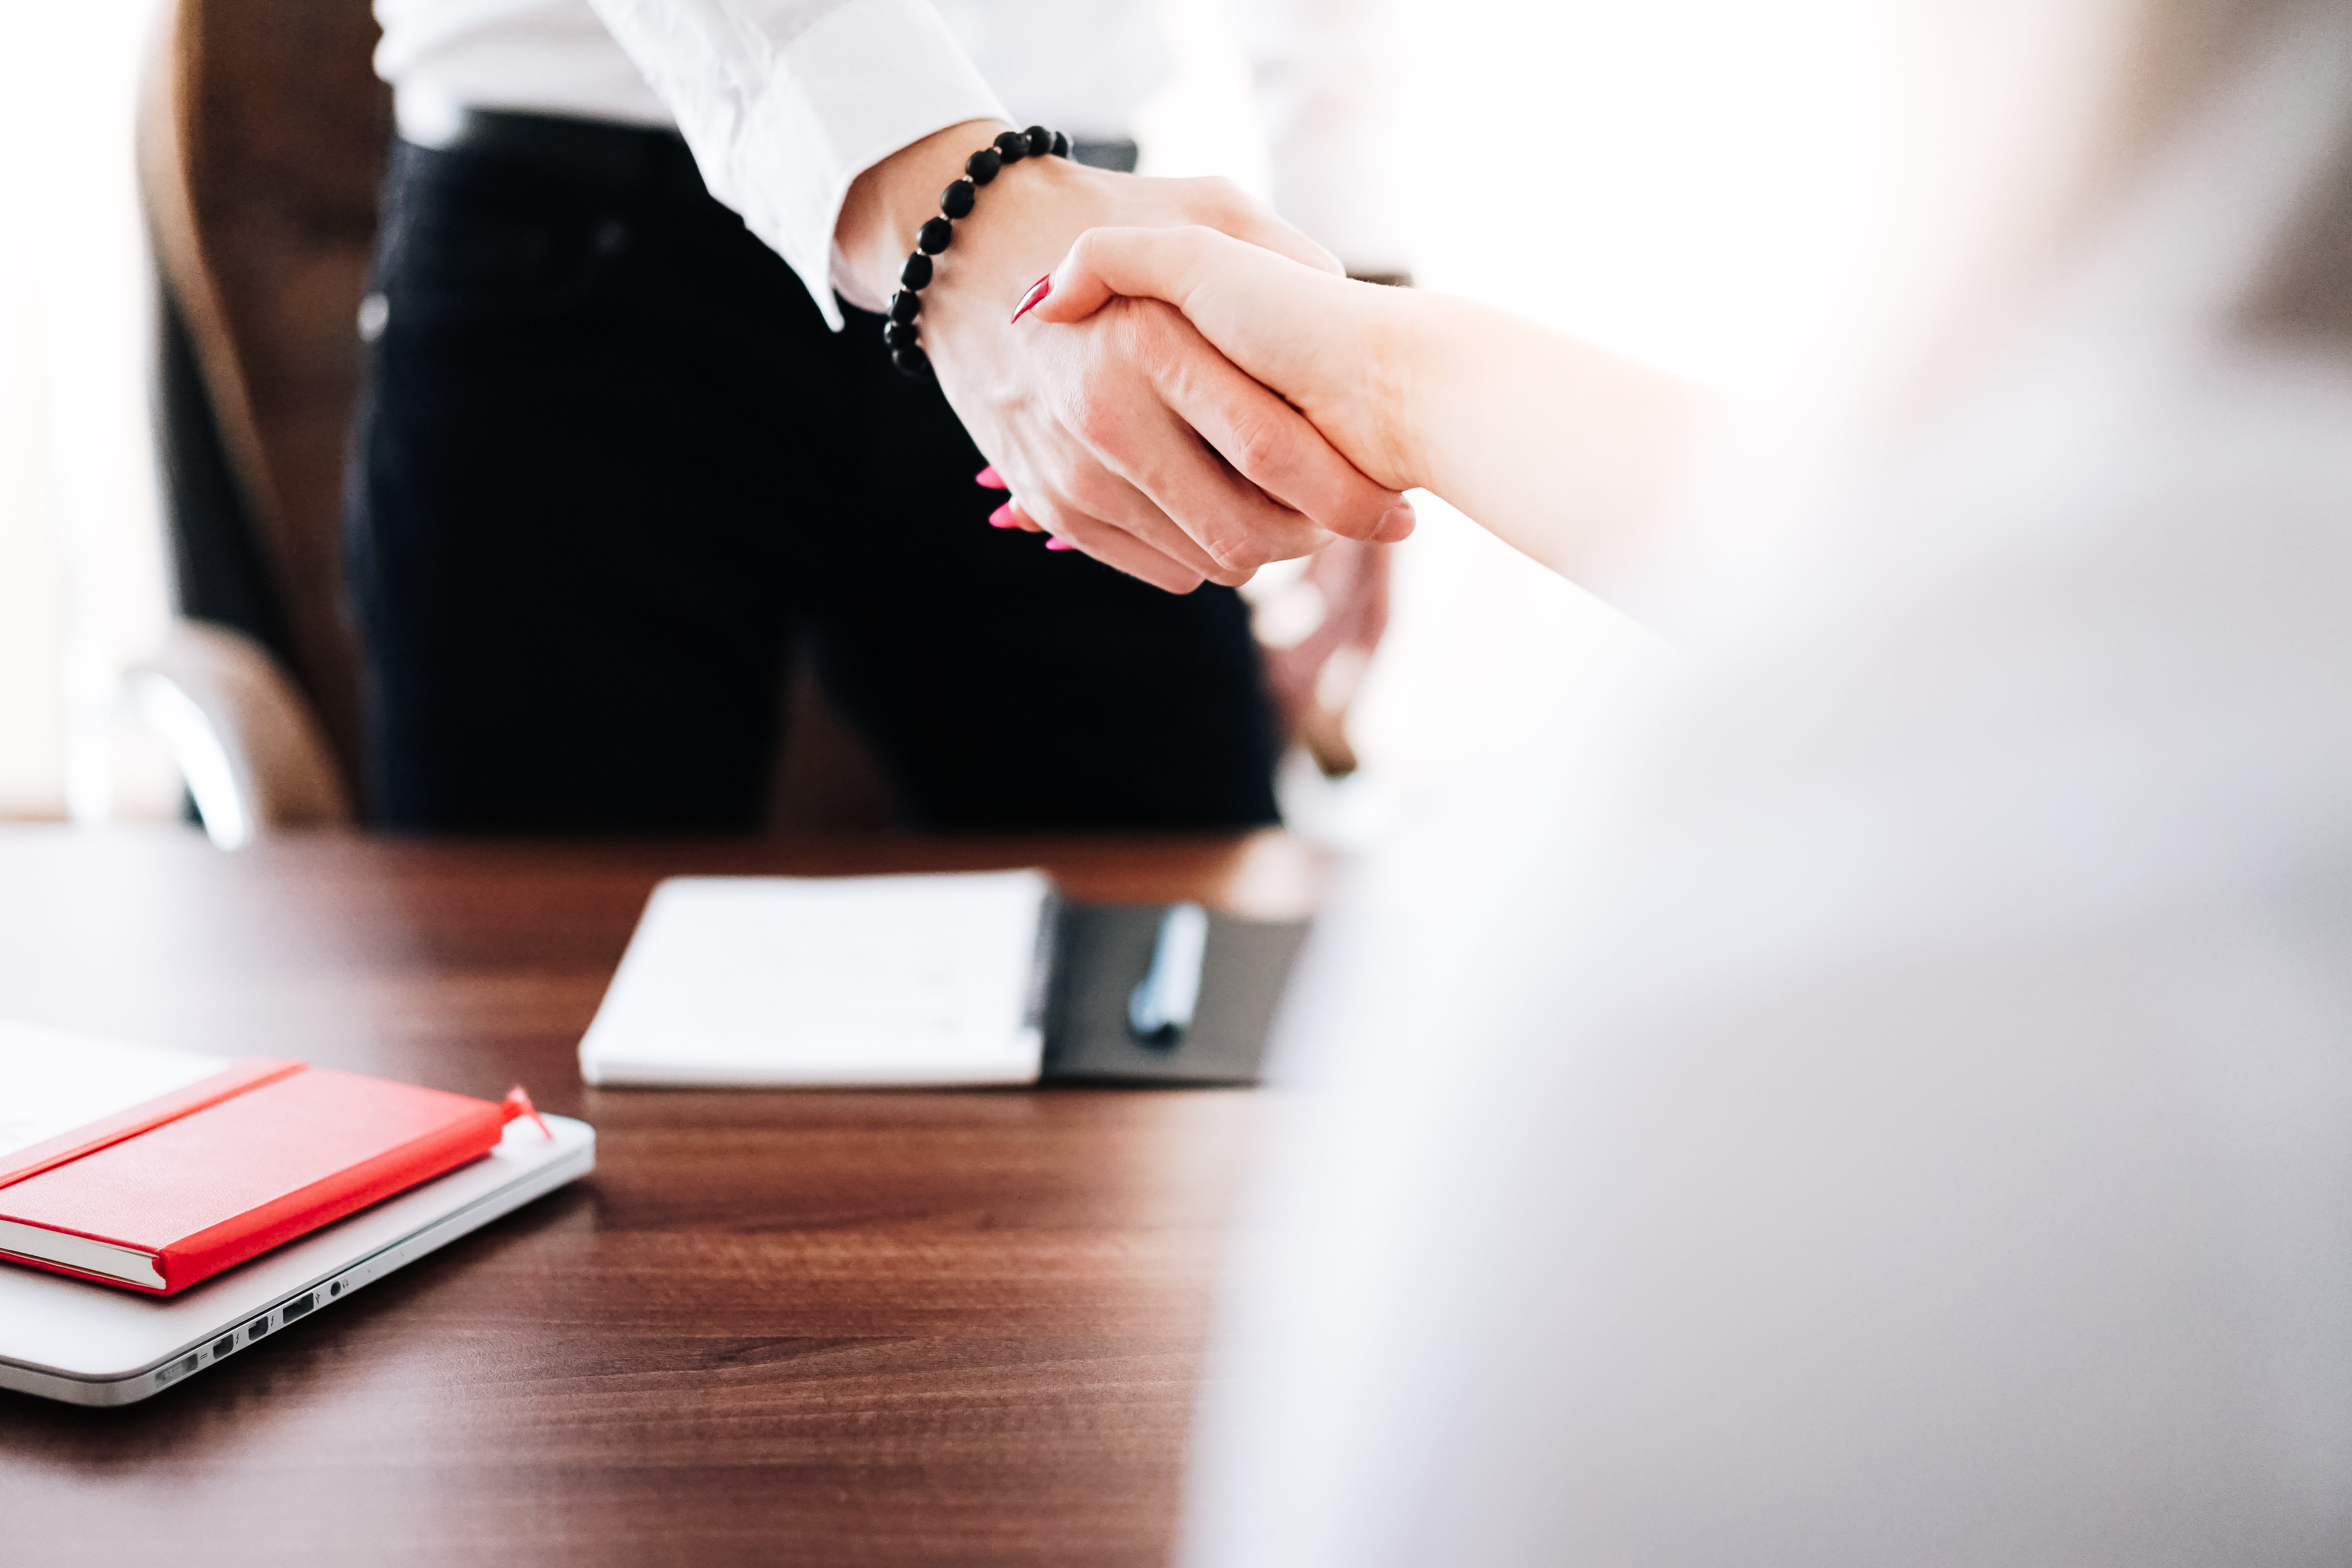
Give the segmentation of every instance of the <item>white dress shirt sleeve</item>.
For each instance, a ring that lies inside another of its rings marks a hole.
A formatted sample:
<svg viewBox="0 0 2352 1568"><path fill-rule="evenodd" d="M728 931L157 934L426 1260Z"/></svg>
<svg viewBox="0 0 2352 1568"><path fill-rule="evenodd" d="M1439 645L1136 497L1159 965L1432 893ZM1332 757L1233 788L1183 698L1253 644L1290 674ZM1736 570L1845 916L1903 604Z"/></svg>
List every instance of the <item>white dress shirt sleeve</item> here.
<svg viewBox="0 0 2352 1568"><path fill-rule="evenodd" d="M835 298L835 225L848 189L860 172L935 131L974 119L1007 119L999 100L926 0L590 0L595 11L672 112L713 195L734 209L799 275L831 326L843 324Z"/></svg>

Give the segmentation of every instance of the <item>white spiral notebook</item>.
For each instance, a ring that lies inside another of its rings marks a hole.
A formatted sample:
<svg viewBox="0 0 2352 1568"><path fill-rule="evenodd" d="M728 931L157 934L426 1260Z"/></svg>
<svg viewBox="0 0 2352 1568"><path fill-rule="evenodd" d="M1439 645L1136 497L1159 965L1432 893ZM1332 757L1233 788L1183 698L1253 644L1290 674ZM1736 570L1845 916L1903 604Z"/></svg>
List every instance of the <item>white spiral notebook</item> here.
<svg viewBox="0 0 2352 1568"><path fill-rule="evenodd" d="M1013 872L848 878L677 878L656 887L580 1050L583 1075L590 1084L678 1087L1031 1084L1041 1075L1055 894L1044 873Z"/></svg>

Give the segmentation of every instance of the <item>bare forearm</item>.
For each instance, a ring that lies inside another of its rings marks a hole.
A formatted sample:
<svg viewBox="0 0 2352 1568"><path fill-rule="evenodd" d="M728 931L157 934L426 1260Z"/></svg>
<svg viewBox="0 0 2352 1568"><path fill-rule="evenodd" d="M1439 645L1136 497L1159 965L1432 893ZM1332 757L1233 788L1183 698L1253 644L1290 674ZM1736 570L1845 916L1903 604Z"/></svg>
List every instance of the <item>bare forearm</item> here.
<svg viewBox="0 0 2352 1568"><path fill-rule="evenodd" d="M1710 406L1706 395L1687 383L1497 310L1442 294L1399 294L1384 396L1391 407L1388 420L1410 480L1445 499L1507 542L1564 574L1575 575L1657 519L1681 477Z"/></svg>

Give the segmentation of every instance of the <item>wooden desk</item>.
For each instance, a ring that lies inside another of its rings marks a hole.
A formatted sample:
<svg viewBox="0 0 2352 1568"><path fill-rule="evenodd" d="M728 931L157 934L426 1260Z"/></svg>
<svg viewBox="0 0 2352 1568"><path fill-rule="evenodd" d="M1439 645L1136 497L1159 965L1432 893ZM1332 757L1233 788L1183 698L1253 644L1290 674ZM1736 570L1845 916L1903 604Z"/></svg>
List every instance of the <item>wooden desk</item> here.
<svg viewBox="0 0 2352 1568"><path fill-rule="evenodd" d="M1246 1091L679 1094L586 1090L572 1056L653 882L667 873L909 869L1046 864L1080 900L1198 898L1267 916L1300 912L1313 899L1318 866L1289 840L575 847L295 840L226 856L181 831L97 835L0 829L0 1015L213 1052L280 1054L495 1098L520 1079L546 1109L584 1117L601 1136L595 1174L145 1405L92 1412L0 1393L0 1560L14 1563L1158 1563L1171 1539L1192 1384L1206 1330L1214 1261L1251 1118Z"/></svg>

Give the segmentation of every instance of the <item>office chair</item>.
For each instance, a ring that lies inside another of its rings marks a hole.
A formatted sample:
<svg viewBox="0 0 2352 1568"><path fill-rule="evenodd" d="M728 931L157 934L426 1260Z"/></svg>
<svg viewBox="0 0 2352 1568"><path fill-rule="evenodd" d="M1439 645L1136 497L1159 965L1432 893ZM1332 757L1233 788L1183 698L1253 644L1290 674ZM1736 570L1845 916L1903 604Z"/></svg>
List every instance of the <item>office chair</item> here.
<svg viewBox="0 0 2352 1568"><path fill-rule="evenodd" d="M163 12L140 102L139 178L161 285L157 414L178 613L163 652L128 678L135 707L173 749L208 833L227 847L279 828L350 822L361 761L357 650L342 593L340 541L343 452L362 364L355 324L376 224L377 180L391 131L389 94L369 68L376 31L365 0L176 0Z"/></svg>

